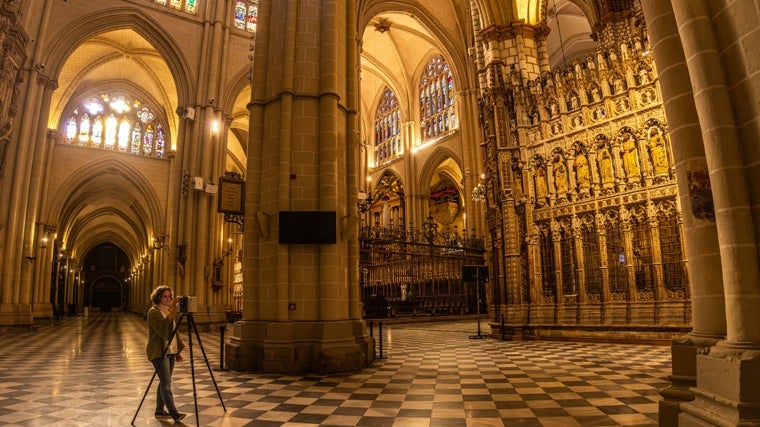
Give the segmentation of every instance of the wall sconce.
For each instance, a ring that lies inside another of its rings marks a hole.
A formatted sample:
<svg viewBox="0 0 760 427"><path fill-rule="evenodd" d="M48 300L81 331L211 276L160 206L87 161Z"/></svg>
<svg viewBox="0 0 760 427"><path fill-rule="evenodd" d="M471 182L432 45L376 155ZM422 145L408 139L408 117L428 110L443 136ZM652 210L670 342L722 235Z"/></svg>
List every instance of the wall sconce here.
<svg viewBox="0 0 760 427"><path fill-rule="evenodd" d="M373 202L372 192L367 193L362 190L357 194L357 206L359 213L364 213L370 210L372 206Z"/></svg>
<svg viewBox="0 0 760 427"><path fill-rule="evenodd" d="M48 248L47 247L48 242L48 238L47 236L43 236L40 240L39 244L39 248L44 249Z"/></svg>
<svg viewBox="0 0 760 427"><path fill-rule="evenodd" d="M158 250L169 247L167 243L167 241L168 235L160 235L154 237L153 246L154 249Z"/></svg>
<svg viewBox="0 0 760 427"><path fill-rule="evenodd" d="M230 256L233 251L232 248L232 238L228 238L228 248L224 251L222 253L220 258L218 259L222 260L227 257Z"/></svg>
<svg viewBox="0 0 760 427"><path fill-rule="evenodd" d="M481 202L485 201L486 197L486 193L484 184L485 174L480 174L480 180L477 185L473 188L472 193L472 200L476 202Z"/></svg>

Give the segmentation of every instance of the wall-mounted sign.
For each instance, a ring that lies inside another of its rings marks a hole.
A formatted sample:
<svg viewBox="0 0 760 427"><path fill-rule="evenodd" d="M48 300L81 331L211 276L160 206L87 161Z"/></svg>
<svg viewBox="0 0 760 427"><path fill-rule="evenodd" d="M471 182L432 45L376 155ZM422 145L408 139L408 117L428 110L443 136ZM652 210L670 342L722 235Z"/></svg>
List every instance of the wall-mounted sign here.
<svg viewBox="0 0 760 427"><path fill-rule="evenodd" d="M244 192L245 182L241 180L236 180L223 177L219 177L218 196L218 212L227 214L244 215Z"/></svg>

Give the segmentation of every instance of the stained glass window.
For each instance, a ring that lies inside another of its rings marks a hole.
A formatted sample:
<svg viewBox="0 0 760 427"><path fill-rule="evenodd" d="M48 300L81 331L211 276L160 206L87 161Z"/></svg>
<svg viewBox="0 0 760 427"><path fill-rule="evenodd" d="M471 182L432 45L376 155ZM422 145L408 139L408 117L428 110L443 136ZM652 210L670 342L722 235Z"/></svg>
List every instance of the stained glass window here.
<svg viewBox="0 0 760 427"><path fill-rule="evenodd" d="M399 157L403 152L403 148L400 137L400 112L399 107L395 93L390 88L386 88L382 96L375 115L375 120L374 124L375 128L374 146L375 156L375 166L381 165Z"/></svg>
<svg viewBox="0 0 760 427"><path fill-rule="evenodd" d="M239 29L248 31L252 33L256 32L257 19L258 15L258 0L239 0L235 3L234 14L234 26Z"/></svg>
<svg viewBox="0 0 760 427"><path fill-rule="evenodd" d="M99 97L94 97L87 100L74 110L65 122L64 135L66 144L78 145L139 155L162 158L165 154L165 137L162 126L153 111L139 100L124 94L104 94Z"/></svg>
<svg viewBox="0 0 760 427"><path fill-rule="evenodd" d="M420 100L421 132L423 141L442 136L452 130L458 128L458 121L455 111L454 100L453 79L450 68L442 56L435 56L427 65L421 76L420 85Z"/></svg>
<svg viewBox="0 0 760 427"><path fill-rule="evenodd" d="M197 7L197 0L152 0L157 4L169 7L176 10L180 10L191 14L195 14Z"/></svg>

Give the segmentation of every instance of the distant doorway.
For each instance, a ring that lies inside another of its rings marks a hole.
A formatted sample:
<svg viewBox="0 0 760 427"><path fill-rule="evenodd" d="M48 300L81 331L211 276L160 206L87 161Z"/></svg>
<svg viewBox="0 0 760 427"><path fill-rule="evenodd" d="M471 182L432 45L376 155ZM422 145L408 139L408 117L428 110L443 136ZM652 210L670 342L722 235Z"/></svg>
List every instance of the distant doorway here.
<svg viewBox="0 0 760 427"><path fill-rule="evenodd" d="M122 307L124 303L121 283L116 279L108 277L104 277L95 282L92 286L91 299L91 306L100 308L101 311L109 311L113 308L118 308Z"/></svg>

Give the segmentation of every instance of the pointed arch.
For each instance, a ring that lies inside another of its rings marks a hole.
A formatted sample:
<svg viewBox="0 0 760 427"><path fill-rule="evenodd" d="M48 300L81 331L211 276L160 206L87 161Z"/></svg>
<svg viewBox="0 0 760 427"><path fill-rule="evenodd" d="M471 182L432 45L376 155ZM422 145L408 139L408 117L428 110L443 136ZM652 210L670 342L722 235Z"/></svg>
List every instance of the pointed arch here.
<svg viewBox="0 0 760 427"><path fill-rule="evenodd" d="M183 105L191 102L190 88L195 87L193 74L181 47L170 35L171 31L161 26L157 21L135 8L124 7L106 9L81 16L67 24L60 34L52 38L54 42L47 51L47 56L43 59L54 79L57 77L70 55L84 42L92 37L105 32L121 29L129 29L134 31L150 43L159 53L166 63L173 76L177 93L178 104Z"/></svg>

